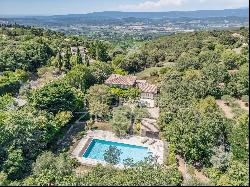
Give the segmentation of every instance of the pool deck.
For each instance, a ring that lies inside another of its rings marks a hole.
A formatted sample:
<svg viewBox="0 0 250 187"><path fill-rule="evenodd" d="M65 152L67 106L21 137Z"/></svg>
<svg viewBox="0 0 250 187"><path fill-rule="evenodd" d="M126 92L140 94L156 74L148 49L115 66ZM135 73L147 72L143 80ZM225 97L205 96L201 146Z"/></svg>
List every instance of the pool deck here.
<svg viewBox="0 0 250 187"><path fill-rule="evenodd" d="M96 130L94 131L88 131L86 136L82 138L76 147L73 151L71 155L72 157L77 159L81 164L85 165L94 166L98 164L107 165L107 163L106 162L88 158L84 158L83 155L84 153L87 149L92 140L93 139L97 139L116 142L121 143L139 146L147 147L153 154L153 156L158 157L157 162L162 165L163 161L164 145L163 141L155 139L147 138L150 140L145 143L143 145L142 141L146 138L145 137L135 136L129 136L125 138L121 138L117 137L114 133L107 131ZM117 168L122 168L125 166L121 165L116 165ZM150 145L148 144L152 141L151 140L155 140L154 144Z"/></svg>

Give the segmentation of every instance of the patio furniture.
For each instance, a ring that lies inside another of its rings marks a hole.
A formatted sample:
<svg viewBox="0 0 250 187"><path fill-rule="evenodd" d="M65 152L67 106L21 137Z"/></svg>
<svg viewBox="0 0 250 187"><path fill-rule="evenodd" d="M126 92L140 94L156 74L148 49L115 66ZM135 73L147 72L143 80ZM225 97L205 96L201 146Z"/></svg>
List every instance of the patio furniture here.
<svg viewBox="0 0 250 187"><path fill-rule="evenodd" d="M145 138L140 142L144 144L148 141L150 140L147 138Z"/></svg>
<svg viewBox="0 0 250 187"><path fill-rule="evenodd" d="M152 145L157 141L153 139L147 144Z"/></svg>

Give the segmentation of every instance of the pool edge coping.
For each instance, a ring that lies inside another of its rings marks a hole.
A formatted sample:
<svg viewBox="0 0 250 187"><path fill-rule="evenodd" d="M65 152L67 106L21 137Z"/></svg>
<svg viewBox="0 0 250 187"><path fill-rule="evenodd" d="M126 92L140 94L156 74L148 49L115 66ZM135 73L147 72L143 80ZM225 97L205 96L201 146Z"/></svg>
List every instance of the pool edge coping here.
<svg viewBox="0 0 250 187"><path fill-rule="evenodd" d="M128 141L131 141L131 139L135 139L138 140L138 144L134 143L127 142L125 143L126 139L119 139L121 138L115 136L114 133L109 131L96 130L94 131L87 131L87 133L80 141L76 147L71 154L71 158L76 158L81 164L91 166L95 166L99 164L106 166L109 164L107 162L94 159L88 158L83 157L83 154L86 152L90 145L93 139L97 139L112 142L117 142L117 143L132 145L146 148L150 151L156 156L161 157L159 165L160 164L164 163L163 159L164 154L163 156L164 149L163 142L162 140L156 140L162 144L161 150L157 150L152 148L152 145L144 144L146 145L142 144L139 140L145 137L137 136L129 136ZM121 168L120 169L124 168L124 165L119 164L114 166L117 168ZM150 138L147 137L145 138L152 139L154 138ZM106 136L111 136L109 137Z"/></svg>

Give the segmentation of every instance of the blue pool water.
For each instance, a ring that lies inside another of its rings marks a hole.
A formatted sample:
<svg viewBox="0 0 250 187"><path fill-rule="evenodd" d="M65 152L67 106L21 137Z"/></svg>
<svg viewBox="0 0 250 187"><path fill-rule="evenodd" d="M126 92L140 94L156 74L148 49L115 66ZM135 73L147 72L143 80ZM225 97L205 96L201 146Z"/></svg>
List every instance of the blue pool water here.
<svg viewBox="0 0 250 187"><path fill-rule="evenodd" d="M119 164L123 164L123 162L125 159L132 158L134 162L137 162L142 161L147 157L150 155L150 151L145 147L126 144L115 142L93 139L88 148L83 155L84 158L89 158L98 160L102 161L106 161L104 159L104 154L107 149L109 149L110 146L114 146L120 150L121 150L120 160Z"/></svg>

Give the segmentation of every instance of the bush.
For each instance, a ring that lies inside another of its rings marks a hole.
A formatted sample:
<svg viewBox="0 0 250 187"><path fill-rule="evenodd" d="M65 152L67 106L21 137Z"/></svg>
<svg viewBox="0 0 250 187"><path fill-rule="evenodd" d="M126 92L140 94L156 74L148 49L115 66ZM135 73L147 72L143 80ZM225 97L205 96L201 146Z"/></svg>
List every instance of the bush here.
<svg viewBox="0 0 250 187"><path fill-rule="evenodd" d="M2 75L0 75L0 95L2 95L8 93L12 94L13 95L19 92L19 88L21 87L22 82L26 82L28 78L26 77L28 77L27 73L21 70L17 70L14 72L4 72L4 74Z"/></svg>
<svg viewBox="0 0 250 187"><path fill-rule="evenodd" d="M0 186L7 186L8 185L7 174L3 172L0 172Z"/></svg>
<svg viewBox="0 0 250 187"><path fill-rule="evenodd" d="M47 73L52 73L54 69L53 67L44 67L37 69L37 73L39 77L41 77L45 75Z"/></svg>
<svg viewBox="0 0 250 187"><path fill-rule="evenodd" d="M158 76L159 74L160 73L156 70L155 70L151 72L150 71L150 76Z"/></svg>
<svg viewBox="0 0 250 187"><path fill-rule="evenodd" d="M169 152L167 156L166 165L177 165L177 162L175 152L176 149L174 145L172 144L170 144L169 147Z"/></svg>
<svg viewBox="0 0 250 187"><path fill-rule="evenodd" d="M236 108L232 108L232 111L235 115L237 117L241 116L244 112L245 110L239 107L234 107Z"/></svg>
<svg viewBox="0 0 250 187"><path fill-rule="evenodd" d="M235 101L235 99L229 95L224 95L224 97L223 95L221 99L225 102L225 104L230 105Z"/></svg>
<svg viewBox="0 0 250 187"><path fill-rule="evenodd" d="M249 103L249 96L247 95L243 95L242 97L242 101L246 103Z"/></svg>

